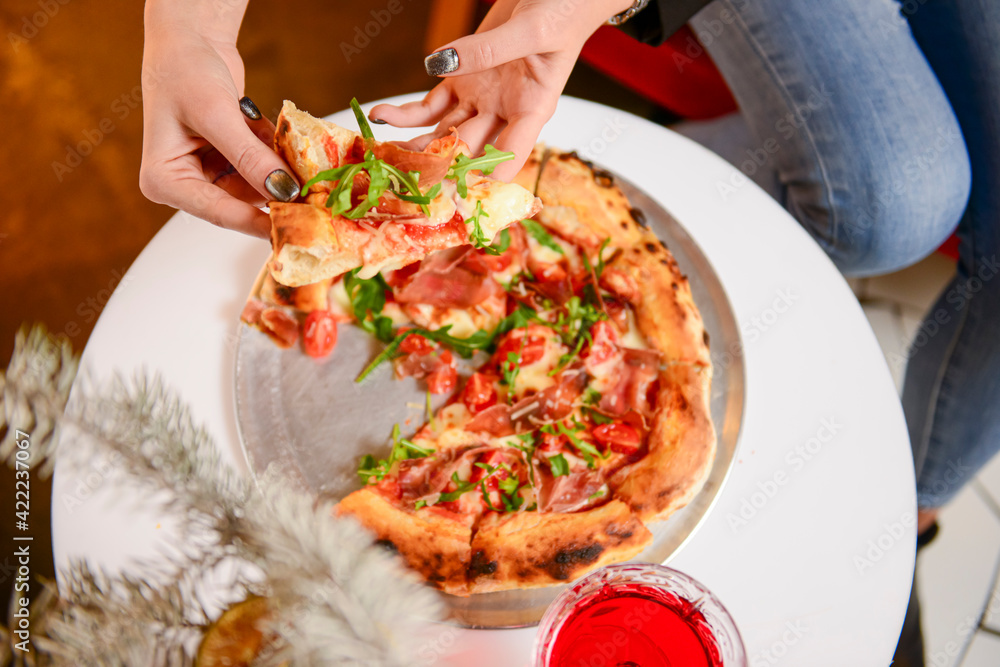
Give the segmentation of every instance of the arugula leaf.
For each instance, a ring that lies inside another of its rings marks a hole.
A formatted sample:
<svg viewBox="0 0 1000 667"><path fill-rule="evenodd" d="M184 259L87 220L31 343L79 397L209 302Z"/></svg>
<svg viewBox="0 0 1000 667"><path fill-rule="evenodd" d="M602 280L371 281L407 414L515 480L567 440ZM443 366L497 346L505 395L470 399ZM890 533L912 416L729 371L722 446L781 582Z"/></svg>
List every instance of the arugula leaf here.
<svg viewBox="0 0 1000 667"><path fill-rule="evenodd" d="M611 241L610 237L606 237L602 242L597 255L598 263L596 268L592 265L586 253L581 253L581 257L587 272L592 274L594 279L595 283L599 280L605 267L605 263L603 255L605 249Z"/></svg>
<svg viewBox="0 0 1000 667"><path fill-rule="evenodd" d="M477 487L477 483L463 481L458 478L458 473L454 472L451 479L456 485L457 487L456 491L448 493L442 493L435 504L443 502L448 502L456 500L463 495Z"/></svg>
<svg viewBox="0 0 1000 667"><path fill-rule="evenodd" d="M602 394L591 387L589 385L584 391L582 398L583 405L595 405L599 403L602 397Z"/></svg>
<svg viewBox="0 0 1000 667"><path fill-rule="evenodd" d="M520 479L516 476L511 476L499 481L499 489L508 495L514 494L518 489L520 485Z"/></svg>
<svg viewBox="0 0 1000 667"><path fill-rule="evenodd" d="M408 202L426 205L430 203L433 199L437 197L441 189L441 184L437 183L425 193L421 195L398 192L393 193L399 198Z"/></svg>
<svg viewBox="0 0 1000 667"><path fill-rule="evenodd" d="M338 182L346 179L353 184L353 177L360 171L363 166L362 164L348 164L335 168L322 171L305 183L300 192L301 196L307 195L310 188L317 183L327 181ZM350 190L348 187L347 192L347 203L345 209L350 207ZM331 201L329 198L326 204L328 207L332 205ZM350 171L351 173L349 179L347 175Z"/></svg>
<svg viewBox="0 0 1000 667"><path fill-rule="evenodd" d="M602 487L588 497L588 501L605 496L607 493L607 487Z"/></svg>
<svg viewBox="0 0 1000 667"><path fill-rule="evenodd" d="M501 365L504 384L513 388L514 383L519 373L520 367L519 362L521 357L518 353L512 352L508 352L506 362ZM513 391L509 398L513 398Z"/></svg>
<svg viewBox="0 0 1000 667"><path fill-rule="evenodd" d="M499 322L492 335L495 338L507 333L514 329L528 326L532 321L547 326L552 326L550 323L544 320L533 310L523 304L519 304L518 308Z"/></svg>
<svg viewBox="0 0 1000 667"><path fill-rule="evenodd" d="M552 474L555 477L564 476L569 474L569 465L562 453L548 458L548 462L550 466Z"/></svg>
<svg viewBox="0 0 1000 667"><path fill-rule="evenodd" d="M376 461L371 454L363 456L359 464L357 472L361 479L363 484L369 484L373 476L380 482L388 472L388 461L384 460Z"/></svg>
<svg viewBox="0 0 1000 667"><path fill-rule="evenodd" d="M588 415L593 422L600 425L611 423L615 420L589 407L584 407L583 409L584 413Z"/></svg>
<svg viewBox="0 0 1000 667"><path fill-rule="evenodd" d="M505 495L501 494L500 496L505 508L505 510L510 512L518 510L524 502L524 498L517 494L516 490Z"/></svg>
<svg viewBox="0 0 1000 667"><path fill-rule="evenodd" d="M490 174L498 165L515 157L514 153L500 151L491 145L487 144L484 150L484 155L473 159L463 154L459 154L450 168L446 177L456 181L458 195L464 198L468 196L468 189L466 177L470 170L479 170L485 174Z"/></svg>
<svg viewBox="0 0 1000 667"><path fill-rule="evenodd" d="M402 342L410 335L418 334L430 340L448 345L454 352L465 358L470 358L475 351L488 348L492 343L494 334L484 331L479 331L467 338L452 337L448 332L452 325L448 325L436 330L429 330L417 327L410 328L397 334L388 344L386 348L360 373L354 382L361 382L376 368L384 362L393 358Z"/></svg>
<svg viewBox="0 0 1000 667"><path fill-rule="evenodd" d="M530 236L534 238L539 244L560 254L564 254L563 247L559 246L543 225L531 219L525 219L520 222Z"/></svg>
<svg viewBox="0 0 1000 667"><path fill-rule="evenodd" d="M388 459L377 460L371 455L364 455L360 461L357 472L361 478L364 484L370 484L372 476L379 482L387 475L396 461L412 458L422 458L434 453L434 450L422 447L405 438L401 438L398 424L394 424L392 431L392 436L393 445Z"/></svg>
<svg viewBox="0 0 1000 667"><path fill-rule="evenodd" d="M490 510L500 512L501 510L493 506L490 499L488 491L486 487L486 478L484 478L479 484L484 502Z"/></svg>
<svg viewBox="0 0 1000 667"><path fill-rule="evenodd" d="M377 337L380 341L388 342L393 340L391 318L381 314L386 302L385 293L389 288L380 274L376 274L372 279L362 279L357 277L357 272L361 269L355 269L344 275L344 286L350 301L352 311L360 327Z"/></svg>
<svg viewBox="0 0 1000 667"><path fill-rule="evenodd" d="M489 253L499 255L506 251L510 245L511 239L508 228L504 228L499 234L499 241L495 238L493 243L489 248L496 250L496 253Z"/></svg>
<svg viewBox="0 0 1000 667"><path fill-rule="evenodd" d="M569 439L572 445L587 463L588 468L594 468L595 464L594 457L602 457L598 449L591 443L581 440L577 435L581 430L570 430L563 421L557 424L558 431Z"/></svg>
<svg viewBox="0 0 1000 667"><path fill-rule="evenodd" d="M465 221L467 226L470 222L473 226L472 231L469 236L472 245L490 255L498 255L503 251L498 248L495 248L490 245L490 241L486 236L483 230L480 222L483 217L489 217L489 214L483 209L481 201L477 201L475 210L472 216Z"/></svg>
<svg viewBox="0 0 1000 667"><path fill-rule="evenodd" d="M374 140L374 137L372 131L367 119L356 98L352 98L350 105L357 120L361 134L366 139Z"/></svg>

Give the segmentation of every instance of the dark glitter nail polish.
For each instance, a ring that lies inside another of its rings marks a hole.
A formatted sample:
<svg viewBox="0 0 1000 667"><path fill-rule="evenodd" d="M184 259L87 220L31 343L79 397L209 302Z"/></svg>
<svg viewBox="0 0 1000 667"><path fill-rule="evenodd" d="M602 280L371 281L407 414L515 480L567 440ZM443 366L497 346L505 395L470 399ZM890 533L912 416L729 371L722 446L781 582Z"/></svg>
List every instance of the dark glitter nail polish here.
<svg viewBox="0 0 1000 667"><path fill-rule="evenodd" d="M387 121L380 119L373 118L369 118L370 122L376 124L382 125L387 123Z"/></svg>
<svg viewBox="0 0 1000 667"><path fill-rule="evenodd" d="M425 58L425 69L428 75L433 76L437 76L448 73L455 72L459 67L459 60L457 52L453 47L431 54Z"/></svg>
<svg viewBox="0 0 1000 667"><path fill-rule="evenodd" d="M258 108L252 100L249 97L245 96L239 100L239 105L241 110L246 117L252 120L260 120L262 116Z"/></svg>
<svg viewBox="0 0 1000 667"><path fill-rule="evenodd" d="M295 180L285 170L279 169L270 173L265 180L265 188L275 200L286 202L293 200L299 195L300 189Z"/></svg>

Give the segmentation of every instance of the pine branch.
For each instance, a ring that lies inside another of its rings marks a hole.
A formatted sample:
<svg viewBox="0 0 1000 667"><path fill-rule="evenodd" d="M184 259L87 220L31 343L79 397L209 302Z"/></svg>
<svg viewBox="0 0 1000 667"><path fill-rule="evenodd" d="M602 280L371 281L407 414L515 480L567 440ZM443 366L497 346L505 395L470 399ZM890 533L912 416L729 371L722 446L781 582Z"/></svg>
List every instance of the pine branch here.
<svg viewBox="0 0 1000 667"><path fill-rule="evenodd" d="M297 667L334 664L408 665L424 624L441 617L440 599L373 543L370 535L352 521L333 518L331 502L321 502L278 475L267 475L258 487L223 463L208 433L194 423L185 404L157 378L116 379L103 388L79 381L69 401L78 362L65 343L55 343L40 327L19 333L8 373L0 373L1 427L7 427L0 454L12 466L18 451L13 433L31 431L31 465L46 474L57 459L72 463L75 454L114 453L125 481L146 491L164 492L166 506L182 520L182 546L165 571L161 564L147 564L140 575L98 575L79 562L64 573L60 599L49 589L44 605L36 605L35 645L42 650L34 665L181 665L189 663L191 650L212 616L197 593L221 561L236 558L246 564L236 574L230 590L241 596L250 590L268 598L274 639L255 664L276 665L292 657Z"/></svg>

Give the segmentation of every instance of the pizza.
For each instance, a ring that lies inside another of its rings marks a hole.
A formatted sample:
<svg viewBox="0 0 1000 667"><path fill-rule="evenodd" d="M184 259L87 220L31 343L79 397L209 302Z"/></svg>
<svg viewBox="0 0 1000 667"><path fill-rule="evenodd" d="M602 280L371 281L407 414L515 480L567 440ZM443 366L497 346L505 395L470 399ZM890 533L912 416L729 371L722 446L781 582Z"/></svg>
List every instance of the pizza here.
<svg viewBox="0 0 1000 667"><path fill-rule="evenodd" d="M633 209L612 176L572 154L538 145L515 181L545 206L500 231L489 246L456 245L425 254L418 260L371 274L357 267L303 286L282 285L274 270L262 276L243 316L285 346L293 345L300 332L308 353L331 345L316 344L318 322L352 322L386 344L357 380L363 381L377 366L391 363L396 376L421 378L430 393L448 395L447 402L411 435L394 428L386 457L364 456L358 468L361 487L338 502L337 514L354 517L434 587L457 596L565 583L604 565L633 558L653 541L649 527L688 504L703 486L715 457L716 438L708 407L712 372L706 333L688 283L666 246L644 227L641 211Z"/></svg>
<svg viewBox="0 0 1000 667"><path fill-rule="evenodd" d="M468 147L454 134L433 141L422 151L411 151L391 142L376 142L356 100L352 103L362 132L358 133L311 116L286 100L277 120L274 146L304 186L297 202L270 202L272 254L268 269L276 281L289 287L316 283L357 268L362 279L413 263L435 251L464 245L489 246L498 232L514 222L537 213L541 205L529 190L488 177L495 165L514 156L487 146L485 156L470 158Z"/></svg>

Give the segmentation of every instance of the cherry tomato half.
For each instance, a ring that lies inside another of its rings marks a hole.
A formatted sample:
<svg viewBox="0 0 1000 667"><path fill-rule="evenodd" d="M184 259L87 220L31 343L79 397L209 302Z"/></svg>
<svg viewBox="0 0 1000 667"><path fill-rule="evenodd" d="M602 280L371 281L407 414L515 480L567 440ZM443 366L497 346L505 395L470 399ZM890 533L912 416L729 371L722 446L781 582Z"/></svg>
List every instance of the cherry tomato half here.
<svg viewBox="0 0 1000 667"><path fill-rule="evenodd" d="M405 354L416 354L421 355L428 354L434 350L436 346L432 341L419 334L410 334L399 344L399 350Z"/></svg>
<svg viewBox="0 0 1000 667"><path fill-rule="evenodd" d="M457 372L455 368L449 365L441 364L429 373L427 377L428 389L432 394L444 394L453 390L457 382Z"/></svg>
<svg viewBox="0 0 1000 667"><path fill-rule="evenodd" d="M618 348L619 338L618 334L611 323L605 320L595 322L590 331L592 337L592 341L586 354L588 361L588 365L602 363L612 357Z"/></svg>
<svg viewBox="0 0 1000 667"><path fill-rule="evenodd" d="M314 310L308 314L303 325L303 344L306 353L315 358L323 358L330 354L336 345L338 334L336 320L333 314L327 310Z"/></svg>
<svg viewBox="0 0 1000 667"><path fill-rule="evenodd" d="M468 380L463 391L462 400L471 413L475 414L483 410L496 404L498 399L497 393L490 378L481 373L476 372Z"/></svg>
<svg viewBox="0 0 1000 667"><path fill-rule="evenodd" d="M626 454L632 454L639 450L641 440L641 436L635 428L622 422L614 422L597 426L593 430L593 436L598 443L616 452Z"/></svg>

